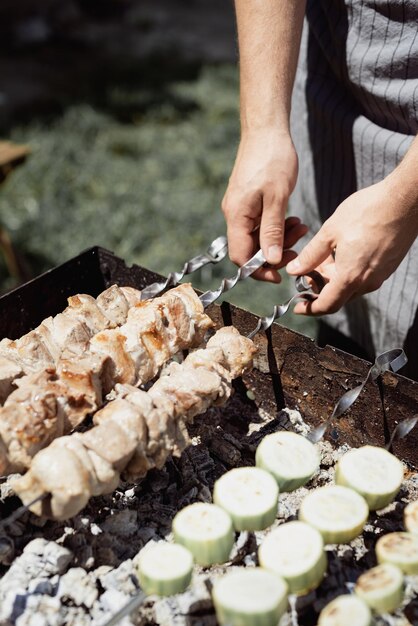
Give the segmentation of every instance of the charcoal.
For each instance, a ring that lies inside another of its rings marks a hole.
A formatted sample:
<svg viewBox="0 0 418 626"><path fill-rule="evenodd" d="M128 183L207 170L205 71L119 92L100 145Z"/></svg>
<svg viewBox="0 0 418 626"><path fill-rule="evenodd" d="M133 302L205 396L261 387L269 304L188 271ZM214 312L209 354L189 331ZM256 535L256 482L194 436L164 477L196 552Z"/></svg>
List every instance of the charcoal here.
<svg viewBox="0 0 418 626"><path fill-rule="evenodd" d="M13 561L15 553L15 546L13 540L9 537L5 536L0 538L0 563L3 565L10 565Z"/></svg>

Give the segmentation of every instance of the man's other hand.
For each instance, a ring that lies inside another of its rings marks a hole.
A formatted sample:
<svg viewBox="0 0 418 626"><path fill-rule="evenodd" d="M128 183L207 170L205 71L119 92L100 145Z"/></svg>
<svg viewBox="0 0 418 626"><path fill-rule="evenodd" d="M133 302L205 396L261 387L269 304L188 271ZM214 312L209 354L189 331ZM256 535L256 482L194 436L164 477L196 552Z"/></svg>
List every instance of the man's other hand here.
<svg viewBox="0 0 418 626"><path fill-rule="evenodd" d="M378 183L355 193L346 199L323 225L317 235L307 244L298 257L288 264L287 270L290 275L304 274L315 269L321 272L328 281L318 298L312 302L299 302L293 312L303 314L322 315L336 312L352 298L378 289L387 278L395 271L406 255L418 233L418 207L414 198L404 192L400 177L393 175Z"/></svg>

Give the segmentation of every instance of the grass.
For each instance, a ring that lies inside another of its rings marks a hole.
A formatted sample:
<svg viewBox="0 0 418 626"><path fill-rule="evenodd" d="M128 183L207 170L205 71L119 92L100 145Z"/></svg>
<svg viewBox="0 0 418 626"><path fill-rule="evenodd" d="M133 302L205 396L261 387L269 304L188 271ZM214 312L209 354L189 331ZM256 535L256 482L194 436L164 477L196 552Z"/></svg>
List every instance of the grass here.
<svg viewBox="0 0 418 626"><path fill-rule="evenodd" d="M30 144L33 153L26 163L7 179L0 190L0 213L2 224L9 232L18 249L26 255L36 273L78 254L81 250L96 244L109 248L130 263L135 262L164 274L183 265L184 260L205 249L211 240L226 231L220 205L234 160L239 135L238 116L238 81L235 67L227 65L203 68L196 80L173 83L156 95L153 91L121 84L110 86L100 107L89 104L72 104L50 122L40 121L13 128L10 134L12 140ZM268 314L275 303L285 300L293 289L287 279L279 287L249 280L227 296L228 300L258 314ZM221 276L233 274L236 270L229 261L223 261L219 266L206 268L193 278L193 283L201 289L216 286ZM313 321L289 315L284 323L312 336L315 329ZM0 266L0 276L3 288L11 286L4 267ZM121 122L120 109L130 112Z"/></svg>

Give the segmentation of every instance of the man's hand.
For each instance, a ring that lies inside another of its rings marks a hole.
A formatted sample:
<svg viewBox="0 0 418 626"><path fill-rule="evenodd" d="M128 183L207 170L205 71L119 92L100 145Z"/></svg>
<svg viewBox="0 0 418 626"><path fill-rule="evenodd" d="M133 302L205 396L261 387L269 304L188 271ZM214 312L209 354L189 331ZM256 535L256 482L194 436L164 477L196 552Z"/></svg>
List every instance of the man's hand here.
<svg viewBox="0 0 418 626"><path fill-rule="evenodd" d="M410 193L407 185L403 183L406 179L395 170L391 175L381 182L359 191L347 198L324 224L319 232L302 251L298 258L289 263L287 267L289 274L304 274L315 269L321 272L329 281L317 299L311 303L301 302L294 308L295 313L318 315L333 313L339 310L344 304L355 296L374 291L394 272L406 255L418 234L418 204L415 192ZM398 170L407 169L401 165Z"/></svg>
<svg viewBox="0 0 418 626"><path fill-rule="evenodd" d="M280 279L277 269L285 265L297 255L289 249L308 231L298 218L288 218L285 222L285 215L289 197L295 186L297 175L297 156L292 142L288 134L280 135L275 127L244 132L239 148L235 164L222 205L227 224L230 259L238 265L242 265L261 247L268 263L275 268L261 268L253 277L278 283Z"/></svg>

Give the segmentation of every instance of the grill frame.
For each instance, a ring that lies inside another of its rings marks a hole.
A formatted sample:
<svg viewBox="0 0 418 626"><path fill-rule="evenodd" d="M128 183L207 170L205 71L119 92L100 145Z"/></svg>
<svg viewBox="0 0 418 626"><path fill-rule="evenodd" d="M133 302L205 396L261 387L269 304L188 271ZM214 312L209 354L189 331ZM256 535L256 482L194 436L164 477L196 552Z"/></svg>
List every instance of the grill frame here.
<svg viewBox="0 0 418 626"><path fill-rule="evenodd" d="M309 338L275 323L269 332L257 335L255 339L259 352L254 369L245 382L254 390L255 399L245 401L252 404L254 412L262 408L273 415L285 407L298 409L308 422L317 425L330 414L335 403L346 390L359 384L366 375L370 365L365 361L329 346L321 349ZM57 314L65 308L67 298L77 293L86 293L95 296L114 283L140 289L163 277L139 265L127 266L123 260L104 248L95 246L0 297L0 337L18 338L38 325L48 316ZM418 383L397 374L386 373L378 385L370 382L349 412L337 421L327 437L335 444L347 443L351 446L369 444L384 445L398 422L418 412ZM221 306L213 305L207 310L218 326L232 324L243 333L249 333L257 324L257 316L225 302ZM413 469L418 469L418 429L414 429L406 438L395 443L393 452ZM244 397L247 387L238 381L235 386L236 392Z"/></svg>

